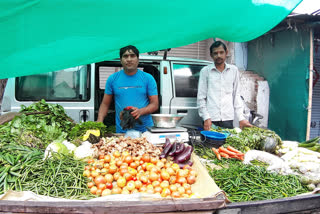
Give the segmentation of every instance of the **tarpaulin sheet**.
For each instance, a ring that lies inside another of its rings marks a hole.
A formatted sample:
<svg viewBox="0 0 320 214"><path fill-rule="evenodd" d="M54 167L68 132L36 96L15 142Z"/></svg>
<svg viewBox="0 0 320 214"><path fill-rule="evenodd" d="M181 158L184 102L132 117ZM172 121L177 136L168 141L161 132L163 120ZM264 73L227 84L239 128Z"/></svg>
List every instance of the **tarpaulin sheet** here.
<svg viewBox="0 0 320 214"><path fill-rule="evenodd" d="M0 64L1 68L0 79L11 77L43 73L119 57L119 48L131 44L136 46L142 53L186 45L210 38L217 38L234 42L243 42L251 40L263 34L271 29L287 16L302 0L199 0L195 1L181 0L164 0L160 1L148 0L53 0L0 0Z"/></svg>
<svg viewBox="0 0 320 214"><path fill-rule="evenodd" d="M306 133L307 123L309 86L308 82L309 76L310 52L310 33L308 28L288 28L288 29L272 33L249 42L248 47L248 69L253 70L267 79L270 89L269 121L268 128L276 132L283 139L287 140L304 141L306 138Z"/></svg>

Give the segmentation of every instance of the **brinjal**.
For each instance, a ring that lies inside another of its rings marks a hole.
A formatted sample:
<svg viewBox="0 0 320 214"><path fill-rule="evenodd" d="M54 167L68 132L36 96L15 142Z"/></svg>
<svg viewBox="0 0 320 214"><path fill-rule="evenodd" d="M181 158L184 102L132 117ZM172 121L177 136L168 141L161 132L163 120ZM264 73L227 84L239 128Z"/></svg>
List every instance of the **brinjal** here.
<svg viewBox="0 0 320 214"><path fill-rule="evenodd" d="M160 156L160 158L165 158L169 155L168 154L170 151L172 147L173 143L171 143L170 140L166 147L165 146Z"/></svg>
<svg viewBox="0 0 320 214"><path fill-rule="evenodd" d="M174 159L174 162L178 163L182 163L190 159L192 151L193 150L192 146L187 146L185 150L178 156Z"/></svg>
<svg viewBox="0 0 320 214"><path fill-rule="evenodd" d="M177 146L176 150L174 154L174 156L176 156L182 153L185 148L185 144L183 143L178 143Z"/></svg>
<svg viewBox="0 0 320 214"><path fill-rule="evenodd" d="M169 156L173 156L176 150L177 146L177 142L175 141L173 144L171 149L169 153L168 154Z"/></svg>

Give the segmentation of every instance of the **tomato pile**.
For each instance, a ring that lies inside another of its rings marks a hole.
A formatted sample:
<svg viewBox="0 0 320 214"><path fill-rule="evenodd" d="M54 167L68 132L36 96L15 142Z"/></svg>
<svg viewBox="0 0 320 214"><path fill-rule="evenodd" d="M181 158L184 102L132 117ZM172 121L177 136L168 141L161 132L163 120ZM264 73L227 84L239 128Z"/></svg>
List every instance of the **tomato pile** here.
<svg viewBox="0 0 320 214"><path fill-rule="evenodd" d="M127 152L120 153L119 151L115 151L112 155L100 155L98 159L89 159L84 171L83 175L89 179L87 185L91 193L100 196L104 196L112 194L122 194L143 193L158 194L163 197L188 198L192 195L191 185L195 183L197 175L196 171L186 164L183 169L180 169L179 165L164 158L160 159L159 158L145 153L141 156L133 157Z"/></svg>

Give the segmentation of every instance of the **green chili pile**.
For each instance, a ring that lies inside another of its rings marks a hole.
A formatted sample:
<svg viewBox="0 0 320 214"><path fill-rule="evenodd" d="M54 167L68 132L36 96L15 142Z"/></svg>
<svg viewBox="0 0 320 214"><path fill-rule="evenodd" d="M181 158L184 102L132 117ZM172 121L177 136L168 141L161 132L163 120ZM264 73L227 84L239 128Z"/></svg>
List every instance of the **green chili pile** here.
<svg viewBox="0 0 320 214"><path fill-rule="evenodd" d="M298 177L294 175L282 175L275 173L268 172L265 167L261 167L252 165L245 165L238 161L234 160L224 160L223 163L221 161L216 163L224 167L220 170L208 168L209 173L219 187L226 192L229 200L233 202L240 202L262 200L282 198L289 197L308 192L307 186L301 184Z"/></svg>

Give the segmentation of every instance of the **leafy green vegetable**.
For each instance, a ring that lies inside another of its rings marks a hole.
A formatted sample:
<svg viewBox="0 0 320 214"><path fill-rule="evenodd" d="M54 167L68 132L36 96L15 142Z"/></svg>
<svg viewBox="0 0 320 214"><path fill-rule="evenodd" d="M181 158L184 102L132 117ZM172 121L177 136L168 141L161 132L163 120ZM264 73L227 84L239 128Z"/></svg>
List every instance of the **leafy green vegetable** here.
<svg viewBox="0 0 320 214"><path fill-rule="evenodd" d="M101 122L88 121L86 122L80 123L75 125L69 133L68 138L71 142L72 141L83 136L87 131L88 130L93 130L97 129L100 130L101 136L105 136L104 135L107 131L107 127Z"/></svg>

